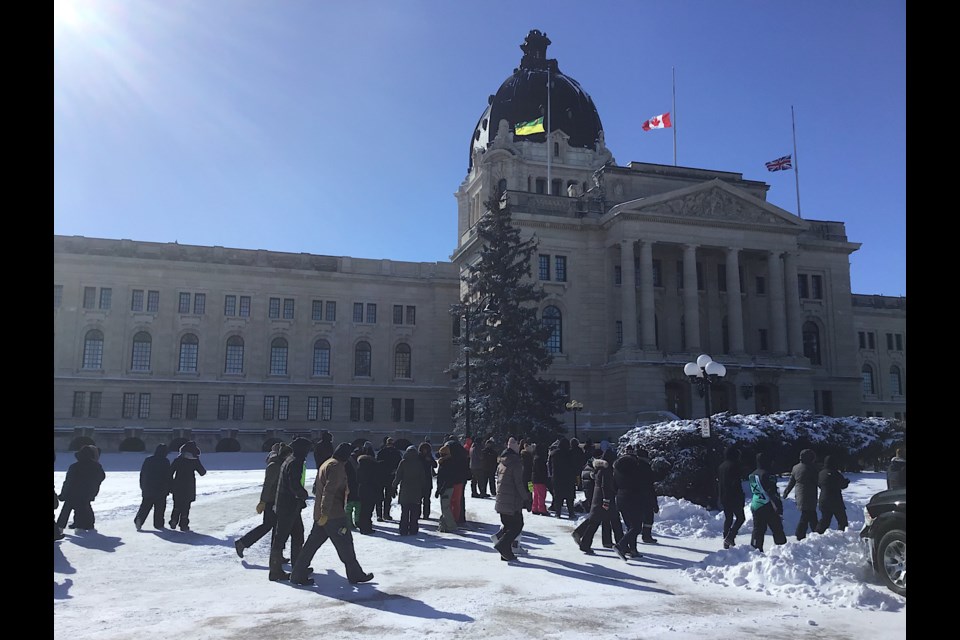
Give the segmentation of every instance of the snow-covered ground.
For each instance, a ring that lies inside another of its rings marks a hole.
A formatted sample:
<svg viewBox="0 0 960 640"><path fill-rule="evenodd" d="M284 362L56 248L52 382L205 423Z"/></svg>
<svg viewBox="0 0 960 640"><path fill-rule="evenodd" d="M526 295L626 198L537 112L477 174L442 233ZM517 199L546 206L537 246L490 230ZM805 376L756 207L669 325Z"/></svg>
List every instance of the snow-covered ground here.
<svg viewBox="0 0 960 640"><path fill-rule="evenodd" d="M354 536L358 559L376 578L368 584L349 585L331 543L321 548L312 562L317 586L301 587L267 581L268 537L237 557L232 542L262 520L254 511L263 478L263 453L203 454L208 474L198 479L198 496L191 513L192 532L155 531L149 523L138 533L132 521L140 500L139 467L147 454L120 453L101 456L107 475L94 506L97 532L73 533L54 545L54 629L56 638L108 640L126 638L313 638L330 633L337 637L444 638L691 638L730 639L784 637L899 639L906 637L906 600L885 589L866 564L858 538L866 500L886 485L883 473L847 474L852 485L844 492L851 527L845 532L832 531L797 542L792 534L798 515L792 498L785 501L786 545L776 547L768 534L764 555L749 548L750 513L733 549L721 550L722 515L685 501L662 497L654 532L658 545L640 545L644 558L623 561L594 538L595 557L581 554L570 536L574 521L526 514L522 541L528 552L519 563L502 563L488 538L500 525L491 499L467 499L468 527L456 534L435 532L439 500L415 537L398 537L396 523L375 523L376 536ZM58 491L73 454L58 454L53 483ZM304 512L306 531L311 527L312 501ZM308 469L308 487L316 470Z"/></svg>

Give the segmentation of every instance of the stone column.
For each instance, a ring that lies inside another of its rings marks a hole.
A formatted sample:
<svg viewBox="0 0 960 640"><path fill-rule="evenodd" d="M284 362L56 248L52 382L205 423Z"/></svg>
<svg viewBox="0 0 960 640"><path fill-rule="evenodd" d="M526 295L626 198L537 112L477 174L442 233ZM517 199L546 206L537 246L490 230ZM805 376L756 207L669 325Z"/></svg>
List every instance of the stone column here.
<svg viewBox="0 0 960 640"><path fill-rule="evenodd" d="M621 319L623 326L623 342L621 348L637 348L637 330L636 295L634 271L634 248L632 240L622 240L620 244L621 248L621 288L622 304Z"/></svg>
<svg viewBox="0 0 960 640"><path fill-rule="evenodd" d="M726 251L726 271L728 326L731 354L744 354L744 347L743 315L739 271L739 255L740 249L736 247L728 247Z"/></svg>
<svg viewBox="0 0 960 640"><path fill-rule="evenodd" d="M787 344L786 335L787 329L785 309L784 286L784 276L780 253L772 250L768 255L769 291L771 344L771 348L774 355L778 356L787 355Z"/></svg>
<svg viewBox="0 0 960 640"><path fill-rule="evenodd" d="M796 261L797 257L796 252L785 252L784 257L787 330L789 354L795 356L803 356L802 333L802 320L798 286L798 277Z"/></svg>
<svg viewBox="0 0 960 640"><path fill-rule="evenodd" d="M649 241L640 241L640 301L641 347L645 350L656 350L654 290L652 249L653 243Z"/></svg>
<svg viewBox="0 0 960 640"><path fill-rule="evenodd" d="M684 246L683 261L683 281L684 291L683 295L686 345L689 352L700 352L699 298L697 282L696 263L696 245L688 244Z"/></svg>

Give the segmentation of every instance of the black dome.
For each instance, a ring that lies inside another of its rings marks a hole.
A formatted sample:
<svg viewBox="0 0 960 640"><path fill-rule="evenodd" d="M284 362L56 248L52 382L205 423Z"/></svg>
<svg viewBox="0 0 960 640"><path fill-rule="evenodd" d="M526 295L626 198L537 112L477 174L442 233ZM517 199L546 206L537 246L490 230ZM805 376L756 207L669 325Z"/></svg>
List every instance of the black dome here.
<svg viewBox="0 0 960 640"><path fill-rule="evenodd" d="M561 130L568 135L570 146L594 149L602 128L600 118L591 98L574 79L560 72L556 60L546 58L546 50L551 41L538 30L531 30L520 47L524 53L519 66L502 84L496 94L490 97L488 106L478 122L471 140L470 166L472 167L472 153L475 148L485 149L496 138L498 125L502 118L508 121L511 132L517 123L530 121L543 116L545 129L548 125L547 102L547 73L554 82L550 98L549 126L552 131ZM521 138L528 141L545 142L546 133L535 133Z"/></svg>

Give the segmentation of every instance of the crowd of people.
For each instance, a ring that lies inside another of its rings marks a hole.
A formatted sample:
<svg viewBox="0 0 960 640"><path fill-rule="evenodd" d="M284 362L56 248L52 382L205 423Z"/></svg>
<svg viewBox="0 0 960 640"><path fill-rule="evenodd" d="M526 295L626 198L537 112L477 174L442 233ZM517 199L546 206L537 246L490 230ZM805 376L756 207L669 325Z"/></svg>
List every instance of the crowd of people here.
<svg viewBox="0 0 960 640"><path fill-rule="evenodd" d="M499 446L494 439L446 437L436 453L429 441L400 450L388 435L376 451L372 443L334 445L332 435L324 430L316 444L303 437L274 444L267 456L264 479L255 509L263 521L233 542L240 559L248 548L270 534L269 580L313 585L311 561L319 548L330 538L351 584L366 582L375 577L362 569L354 549L352 534L374 535L373 513L379 522L393 522L393 502L399 502L398 535L417 535L420 520L430 518L432 497L440 500L437 532L453 533L466 524L466 487L469 483L472 499L493 499L502 527L490 538L502 561L513 562L523 550L518 542L524 527L523 511L540 516L581 519L571 535L583 554L596 555L592 548L596 532L600 530L602 547L613 549L622 560L641 557L637 543L657 544L652 534L655 515L659 512L654 471L647 450L626 445L619 451L612 445L561 437L547 445L511 437ZM792 492L800 515L794 534L800 541L811 531L823 534L834 520L841 531L848 526L842 494L849 483L830 454L818 466L814 450L803 449L781 496L767 454L757 453L754 470L747 474L753 523L751 545L762 552L767 528L777 545L787 542L782 520L783 502ZM167 445L162 444L141 464L140 481L142 500L133 522L140 531L152 511L153 528L190 531L190 506L196 499L196 477L206 475L199 447L192 441L184 443L171 463ZM85 445L76 452L59 493L54 488L54 509L62 509L54 524L55 541L64 538L64 528L94 530L95 520L92 504L105 478L98 447ZM743 488L743 467L739 448L730 446L716 472L719 503L724 513L723 548L731 548L745 519L744 508L749 498ZM888 467L888 488L905 487L905 448L900 448ZM307 488L307 458L312 451L317 472L310 492ZM314 501L310 531L305 532L302 514L312 494ZM164 522L168 495L174 498L170 521Z"/></svg>

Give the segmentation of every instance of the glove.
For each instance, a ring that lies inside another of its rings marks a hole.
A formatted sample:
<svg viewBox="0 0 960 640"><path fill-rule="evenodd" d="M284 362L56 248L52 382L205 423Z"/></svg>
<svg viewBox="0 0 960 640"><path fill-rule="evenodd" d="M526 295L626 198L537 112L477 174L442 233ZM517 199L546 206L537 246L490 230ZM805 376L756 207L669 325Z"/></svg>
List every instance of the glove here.
<svg viewBox="0 0 960 640"><path fill-rule="evenodd" d="M258 514L262 514L265 508L265 503L262 501L257 504L256 509L256 513Z"/></svg>
<svg viewBox="0 0 960 640"><path fill-rule="evenodd" d="M299 506L301 510L306 508L306 500L301 499L300 501L299 499Z"/></svg>
<svg viewBox="0 0 960 640"><path fill-rule="evenodd" d="M322 527L323 526L328 522L328 516L324 514L325 515L321 515L317 521L317 524Z"/></svg>
<svg viewBox="0 0 960 640"><path fill-rule="evenodd" d="M610 501L608 500L603 500L602 503L602 508L606 510L609 510L610 505Z"/></svg>

